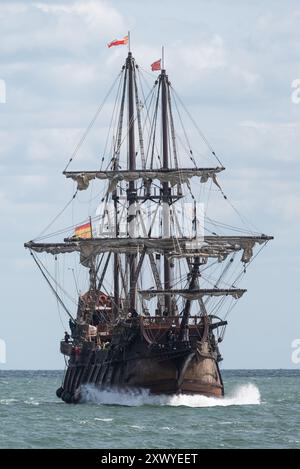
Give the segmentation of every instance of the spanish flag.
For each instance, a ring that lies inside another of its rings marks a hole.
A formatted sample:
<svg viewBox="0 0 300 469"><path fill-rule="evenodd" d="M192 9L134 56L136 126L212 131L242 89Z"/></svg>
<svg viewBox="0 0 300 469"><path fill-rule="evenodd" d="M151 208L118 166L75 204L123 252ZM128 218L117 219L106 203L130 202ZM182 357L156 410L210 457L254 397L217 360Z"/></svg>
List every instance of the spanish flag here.
<svg viewBox="0 0 300 469"><path fill-rule="evenodd" d="M112 47L113 46L124 45L128 44L128 35L126 36L122 39L115 39L109 43L107 44L108 48Z"/></svg>
<svg viewBox="0 0 300 469"><path fill-rule="evenodd" d="M87 222L89 223L86 223L77 227L75 227L75 232L74 236L77 238L84 238L82 239L92 238L92 227L91 222Z"/></svg>

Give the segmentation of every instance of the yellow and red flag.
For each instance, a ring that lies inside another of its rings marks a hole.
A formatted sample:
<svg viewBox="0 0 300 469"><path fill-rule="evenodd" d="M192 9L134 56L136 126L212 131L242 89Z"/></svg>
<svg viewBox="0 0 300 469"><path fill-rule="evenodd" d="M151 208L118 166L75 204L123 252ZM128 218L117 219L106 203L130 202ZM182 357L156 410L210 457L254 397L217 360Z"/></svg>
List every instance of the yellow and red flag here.
<svg viewBox="0 0 300 469"><path fill-rule="evenodd" d="M151 70L153 71L157 71L161 70L161 59L160 59L156 61L151 64Z"/></svg>
<svg viewBox="0 0 300 469"><path fill-rule="evenodd" d="M122 45L127 45L128 43L128 35L126 36L122 39L115 39L109 43L107 44L108 48L115 46Z"/></svg>
<svg viewBox="0 0 300 469"><path fill-rule="evenodd" d="M88 238L92 238L92 227L91 222L87 222L89 223L86 223L77 227L75 227L75 237L87 239Z"/></svg>

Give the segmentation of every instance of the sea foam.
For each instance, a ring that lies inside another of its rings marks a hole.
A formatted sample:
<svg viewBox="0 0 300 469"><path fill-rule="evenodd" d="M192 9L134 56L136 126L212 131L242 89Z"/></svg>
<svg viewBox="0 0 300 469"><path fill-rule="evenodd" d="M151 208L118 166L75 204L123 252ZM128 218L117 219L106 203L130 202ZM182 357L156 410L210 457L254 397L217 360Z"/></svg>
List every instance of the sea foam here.
<svg viewBox="0 0 300 469"><path fill-rule="evenodd" d="M146 405L155 406L166 406L207 407L212 407L219 406L224 407L229 406L252 405L259 405L261 401L259 389L252 383L237 386L229 395L222 398L217 398L198 395L186 395L182 394L172 395L152 395L146 390L132 390L126 391L104 390L100 390L91 385L87 385L82 388L81 393L82 398L81 401L91 403L106 405L137 406L142 406Z"/></svg>

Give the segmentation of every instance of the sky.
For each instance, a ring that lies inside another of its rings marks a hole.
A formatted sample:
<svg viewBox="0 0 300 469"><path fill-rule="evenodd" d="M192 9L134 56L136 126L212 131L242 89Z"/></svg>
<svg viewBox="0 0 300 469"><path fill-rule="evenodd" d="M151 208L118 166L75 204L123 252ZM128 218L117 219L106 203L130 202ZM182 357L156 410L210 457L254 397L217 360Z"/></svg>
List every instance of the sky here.
<svg viewBox="0 0 300 469"><path fill-rule="evenodd" d="M300 79L300 6L298 1L257 0L202 0L141 2L136 0L20 2L0 0L0 171L1 263L0 360L4 342L6 346L6 363L0 363L0 369L56 369L65 366L59 351L59 341L63 334L56 303L22 244L38 235L70 198L73 188L61 174L81 135L120 69L126 54L125 48L107 49L106 44L115 38L122 37L130 30L133 53L139 65L149 71L149 64L160 57L161 44L165 45L167 69L170 79L226 167L220 178L224 190L242 213L264 232L275 237L249 271L245 284L248 292L233 310L221 350L224 357L223 368L299 368L300 364L292 361L293 345L300 336L300 316L298 295L300 268L300 195L299 172L300 105L295 80ZM103 138L100 131L79 157L80 163L91 165L96 155L91 154L97 144L100 155Z"/></svg>

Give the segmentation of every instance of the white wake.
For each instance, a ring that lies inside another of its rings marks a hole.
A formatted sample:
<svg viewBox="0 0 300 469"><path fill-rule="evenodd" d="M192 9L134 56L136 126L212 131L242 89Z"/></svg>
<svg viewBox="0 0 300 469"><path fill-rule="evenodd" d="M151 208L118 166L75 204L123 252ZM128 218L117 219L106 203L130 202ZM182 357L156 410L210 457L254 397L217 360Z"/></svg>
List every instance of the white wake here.
<svg viewBox="0 0 300 469"><path fill-rule="evenodd" d="M81 392L82 402L86 402L107 405L136 406L150 405L159 406L176 406L199 407L204 407L246 405L259 405L261 401L259 389L252 382L244 385L240 385L227 396L223 398L217 398L198 395L161 395L157 396L149 394L148 390L132 390L128 391L100 390L90 384L83 387Z"/></svg>

